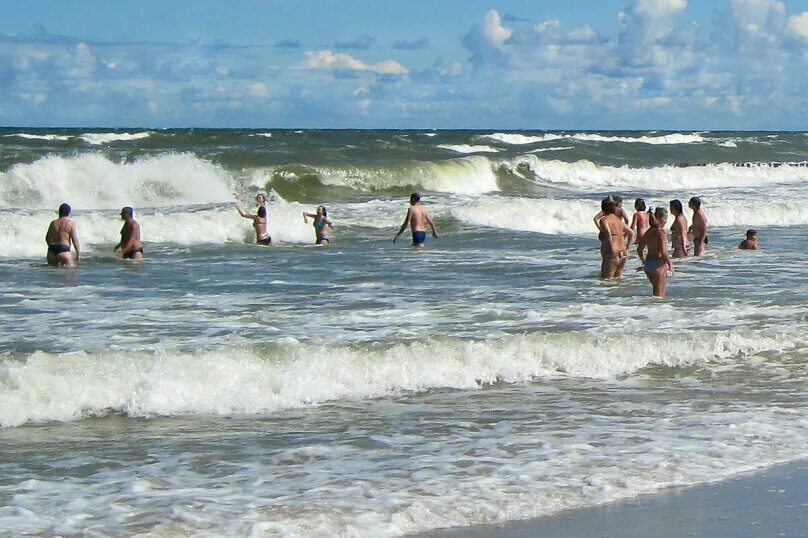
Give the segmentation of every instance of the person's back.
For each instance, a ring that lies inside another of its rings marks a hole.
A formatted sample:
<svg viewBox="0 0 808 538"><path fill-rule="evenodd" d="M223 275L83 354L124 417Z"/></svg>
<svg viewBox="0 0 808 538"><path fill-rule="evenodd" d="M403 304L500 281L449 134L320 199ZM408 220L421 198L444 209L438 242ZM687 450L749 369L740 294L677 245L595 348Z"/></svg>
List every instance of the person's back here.
<svg viewBox="0 0 808 538"><path fill-rule="evenodd" d="M758 250L759 247L758 242L758 238L756 230L752 229L748 229L746 233L746 237L739 245L738 249L749 250Z"/></svg>
<svg viewBox="0 0 808 538"><path fill-rule="evenodd" d="M437 238L436 228L426 209L420 203L420 195L417 193L413 193L410 198L410 206L408 209L406 217L399 230L395 236L393 242L395 243L397 239L409 224L411 229L413 241L411 246L418 247L422 247L426 238L426 223L430 226L433 238Z"/></svg>
<svg viewBox="0 0 808 538"><path fill-rule="evenodd" d="M56 265L73 266L74 260L71 251L71 245L75 248L76 252L75 262L78 262L80 258L80 248L76 225L69 217L71 210L69 204L64 203L59 206L59 217L51 222L45 236L45 240L48 247L47 256L47 261L49 265Z"/></svg>
<svg viewBox="0 0 808 538"><path fill-rule="evenodd" d="M641 198L637 198L634 205L636 211L632 218L631 227L635 232L636 241L639 242L649 227L649 216L646 210L646 202Z"/></svg>

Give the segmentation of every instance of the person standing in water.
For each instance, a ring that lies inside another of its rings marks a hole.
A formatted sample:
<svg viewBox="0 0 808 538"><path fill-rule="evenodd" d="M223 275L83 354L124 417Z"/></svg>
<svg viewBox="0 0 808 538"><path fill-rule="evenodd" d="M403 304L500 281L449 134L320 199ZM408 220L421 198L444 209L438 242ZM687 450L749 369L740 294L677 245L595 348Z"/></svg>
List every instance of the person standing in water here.
<svg viewBox="0 0 808 538"><path fill-rule="evenodd" d="M759 250L758 239L758 235L756 229L748 229L746 232L746 237L739 245L738 249L751 250Z"/></svg>
<svg viewBox="0 0 808 538"><path fill-rule="evenodd" d="M680 258L688 256L688 238L687 233L688 227L686 218L683 212L683 207L680 200L674 199L669 202L670 211L674 217L674 221L671 227L671 239L673 250L673 258Z"/></svg>
<svg viewBox="0 0 808 538"><path fill-rule="evenodd" d="M645 233L649 228L649 217L650 213L646 212L646 202L641 198L637 198L634 203L635 211L630 226L635 233L636 242L639 243Z"/></svg>
<svg viewBox="0 0 808 538"><path fill-rule="evenodd" d="M607 279L620 278L628 256L627 246L633 242L634 232L621 217L616 214L617 205L613 197L607 197L602 201L601 208L604 215L598 222L600 232L602 264L601 269L601 278Z"/></svg>
<svg viewBox="0 0 808 538"><path fill-rule="evenodd" d="M426 209L420 204L420 195L417 193L413 193L410 198L410 204L404 221L393 240L394 244L398 238L404 231L408 225L412 228L412 247L423 247L426 237L426 230L425 225L428 223L431 229L433 238L437 238L436 228Z"/></svg>
<svg viewBox="0 0 808 538"><path fill-rule="evenodd" d="M694 246L694 255L699 256L705 251L708 243L708 223L707 218L703 210L701 210L701 201L699 197L692 197L689 201L688 207L693 211L693 219L689 231L692 235Z"/></svg>
<svg viewBox="0 0 808 538"><path fill-rule="evenodd" d="M652 292L655 297L664 297L666 293L666 285L669 271L673 274L673 269L668 252L668 236L665 228L668 212L664 207L657 207L654 213L648 213L650 227L638 242L637 254L643 264L638 270L643 270L648 278L652 285ZM646 249L648 254L643 254Z"/></svg>
<svg viewBox="0 0 808 538"><path fill-rule="evenodd" d="M72 210L69 204L63 203L59 206L58 213L59 217L51 222L45 236L45 241L48 247L47 254L47 259L48 265L72 267L75 263L79 263L80 259L80 244L77 232L77 226L69 217ZM71 243L76 253L75 262L71 252Z"/></svg>
<svg viewBox="0 0 808 538"><path fill-rule="evenodd" d="M121 239L119 243L113 248L114 252L120 249L118 256L122 259L132 259L136 260L143 259L144 255L142 246L141 237L140 226L133 217L133 208L128 206L121 209L120 216L124 223L120 231Z"/></svg>
<svg viewBox="0 0 808 538"><path fill-rule="evenodd" d="M244 212L237 203L236 208L240 215L244 218L252 220L256 236L256 243L260 245L270 246L272 241L267 229L267 210L265 206L262 205L258 207L257 214L249 214Z"/></svg>
<svg viewBox="0 0 808 538"><path fill-rule="evenodd" d="M307 217L313 219L313 226L315 231L316 241L317 245L330 245L330 240L325 231L326 226L333 230L333 224L327 217L327 209L323 206L318 206L316 209L316 214L304 212L303 213L304 222L308 224Z"/></svg>

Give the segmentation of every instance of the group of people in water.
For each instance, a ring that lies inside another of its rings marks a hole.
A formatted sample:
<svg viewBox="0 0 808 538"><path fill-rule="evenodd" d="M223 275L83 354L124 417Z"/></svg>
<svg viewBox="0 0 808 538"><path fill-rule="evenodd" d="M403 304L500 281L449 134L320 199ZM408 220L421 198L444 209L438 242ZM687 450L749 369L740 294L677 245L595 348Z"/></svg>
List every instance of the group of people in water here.
<svg viewBox="0 0 808 538"><path fill-rule="evenodd" d="M638 256L642 264L637 270L644 271L652 286L652 294L657 297L665 297L668 276L673 274L672 258L684 258L690 254L690 239L693 244L693 255L698 256L705 252L709 243L708 232L708 221L700 198L692 197L687 205L693 212L693 222L689 227L679 199L670 200L668 208L673 216L673 222L670 228L672 251L669 255L667 224L669 210L662 205L651 210L642 198L635 199L635 212L630 220L623 206L623 199L618 196L608 196L602 200L600 212L595 215L594 222L598 229L601 246L601 277L606 279L619 278L628 258L629 247L636 242ZM750 228L738 248L752 250L758 250L757 231Z"/></svg>
<svg viewBox="0 0 808 538"><path fill-rule="evenodd" d="M45 241L47 245L47 261L49 265L58 266L72 266L80 261L81 255L81 249L76 224L70 217L72 209L68 203L62 203L58 209L58 218L51 222L45 236ZM134 211L132 207L126 206L121 209L120 217L124 222L120 232L121 241L112 248L118 258L130 260L138 260L144 258L143 245L141 239L140 226L134 218ZM71 252L75 248L75 259Z"/></svg>
<svg viewBox="0 0 808 538"><path fill-rule="evenodd" d="M72 266L80 261L81 249L76 224L70 218L71 208L69 204L62 203L58 210L59 217L51 222L45 236L48 264L56 266ZM403 223L393 239L394 244L407 226L412 230L412 247L423 247L426 237L426 225L430 226L434 238L438 237L435 225L426 209L420 202L420 195L414 192L410 197L410 205ZM128 206L121 209L120 218L125 221L121 231L121 240L113 249L119 258L138 260L144 257L140 226L134 218L134 209ZM258 207L255 214L247 213L240 205L236 204L237 211L244 218L252 221L257 244L267 246L273 243L267 228L268 222L267 198L265 194L257 193L256 200ZM326 229L334 229L333 222L329 220L326 206L317 206L315 213L303 212L303 219L306 224L311 217L314 229L316 245L327 246L331 241ZM71 252L75 248L75 258Z"/></svg>

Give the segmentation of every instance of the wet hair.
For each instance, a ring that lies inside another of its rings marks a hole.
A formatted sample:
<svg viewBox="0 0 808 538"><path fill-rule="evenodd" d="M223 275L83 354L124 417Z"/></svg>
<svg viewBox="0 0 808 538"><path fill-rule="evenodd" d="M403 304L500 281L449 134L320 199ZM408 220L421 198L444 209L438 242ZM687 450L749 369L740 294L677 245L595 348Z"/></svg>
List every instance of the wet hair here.
<svg viewBox="0 0 808 538"><path fill-rule="evenodd" d="M646 204L643 198L637 198L634 204L635 210L640 211L645 211L646 209Z"/></svg>
<svg viewBox="0 0 808 538"><path fill-rule="evenodd" d="M603 199L601 203L601 209L604 213L609 214L614 214L616 210L616 204L615 199L610 196Z"/></svg>
<svg viewBox="0 0 808 538"><path fill-rule="evenodd" d="M698 197L692 197L689 201L689 205L695 206L693 207L697 209L700 208L701 204L701 199Z"/></svg>
<svg viewBox="0 0 808 538"><path fill-rule="evenodd" d="M127 206L122 208L121 213L122 216L132 217L134 211L132 207Z"/></svg>
<svg viewBox="0 0 808 538"><path fill-rule="evenodd" d="M750 238L757 235L757 231L754 229L748 229L746 232L746 237L749 238Z"/></svg>
<svg viewBox="0 0 808 538"><path fill-rule="evenodd" d="M419 193L415 192L416 193L412 193L410 197L410 202L419 202L421 198Z"/></svg>
<svg viewBox="0 0 808 538"><path fill-rule="evenodd" d="M679 214L683 213L683 206L681 201L677 199L675 199L670 201L670 205L671 209L675 214Z"/></svg>
<svg viewBox="0 0 808 538"><path fill-rule="evenodd" d="M66 203L62 203L59 207L58 212L59 218L69 216L72 210L70 205Z"/></svg>
<svg viewBox="0 0 808 538"><path fill-rule="evenodd" d="M649 210L649 225L653 228L658 228L661 226L661 222L666 218L667 218L668 212L664 207L658 206L653 211Z"/></svg>
<svg viewBox="0 0 808 538"><path fill-rule="evenodd" d="M327 217L327 210L325 206L319 206L322 210L322 215L323 217Z"/></svg>
<svg viewBox="0 0 808 538"><path fill-rule="evenodd" d="M267 216L267 211L266 207L262 205L258 208L257 213L258 216L263 218Z"/></svg>

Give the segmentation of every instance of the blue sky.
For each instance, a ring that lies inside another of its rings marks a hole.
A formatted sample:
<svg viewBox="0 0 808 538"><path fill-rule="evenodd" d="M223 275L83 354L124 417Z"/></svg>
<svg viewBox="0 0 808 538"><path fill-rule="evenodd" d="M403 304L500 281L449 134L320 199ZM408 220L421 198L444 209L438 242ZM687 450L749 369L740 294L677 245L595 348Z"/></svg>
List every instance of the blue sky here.
<svg viewBox="0 0 808 538"><path fill-rule="evenodd" d="M0 28L0 126L55 127L452 128L523 129L805 129L808 114L808 0L532 0L489 1L471 0L219 0L170 1L31 0L5 3Z"/></svg>

